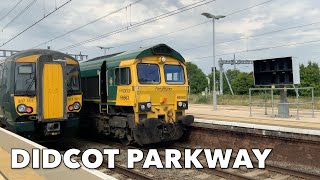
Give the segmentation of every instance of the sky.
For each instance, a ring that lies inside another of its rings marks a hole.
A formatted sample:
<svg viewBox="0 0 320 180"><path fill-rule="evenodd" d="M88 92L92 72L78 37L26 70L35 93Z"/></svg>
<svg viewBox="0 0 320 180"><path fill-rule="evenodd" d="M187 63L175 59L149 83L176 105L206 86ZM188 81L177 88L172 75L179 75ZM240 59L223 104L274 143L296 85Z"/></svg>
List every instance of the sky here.
<svg viewBox="0 0 320 180"><path fill-rule="evenodd" d="M87 55L91 58L104 55L104 51L97 46L114 47L107 50L107 54L136 49L142 47L165 43L182 54L187 61L195 63L208 75L213 64L213 22L200 14L206 12L216 15L226 15L226 17L215 21L216 59L231 60L234 56L238 60L251 60L290 56L294 57L297 63L306 63L310 60L319 63L320 49L320 22L319 18L320 12L320 0L218 0L214 1L208 0L143 0L135 3L136 0L72 0L61 8L5 45L3 44L34 23L70 0L1 0L0 13L0 49L20 50L51 47L51 49L74 54L82 53ZM186 6L195 7L188 10L133 28L136 24ZM116 31L122 29L123 31L100 39L71 48L67 47L101 35ZM252 65L238 65L237 68L244 71L252 71ZM97 19L106 16L97 21L77 30L73 30ZM14 18L33 2L32 6L18 17ZM50 40L71 31L72 32L54 40ZM225 65L225 69L233 68L233 66ZM189 6L195 3L199 7ZM12 9L18 3L17 8ZM305 43L310 41L314 43Z"/></svg>

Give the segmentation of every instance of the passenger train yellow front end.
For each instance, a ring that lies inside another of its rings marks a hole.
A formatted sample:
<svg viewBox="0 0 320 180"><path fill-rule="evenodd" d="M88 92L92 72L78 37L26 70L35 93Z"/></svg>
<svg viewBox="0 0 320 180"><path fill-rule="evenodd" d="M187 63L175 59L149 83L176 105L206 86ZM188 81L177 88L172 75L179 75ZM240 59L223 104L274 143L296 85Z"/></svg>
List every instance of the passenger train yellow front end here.
<svg viewBox="0 0 320 180"><path fill-rule="evenodd" d="M12 69L12 75L1 79L6 81L7 85L12 87L7 89L3 88L1 89L4 117L1 121L4 127L12 131L30 138L43 141L55 139L69 135L74 134L77 129L79 121L79 114L82 104L82 93L80 87L80 73L78 61L62 53L48 50L31 50L18 53L10 58L13 60L7 60L5 66ZM5 95L10 92L10 98Z"/></svg>

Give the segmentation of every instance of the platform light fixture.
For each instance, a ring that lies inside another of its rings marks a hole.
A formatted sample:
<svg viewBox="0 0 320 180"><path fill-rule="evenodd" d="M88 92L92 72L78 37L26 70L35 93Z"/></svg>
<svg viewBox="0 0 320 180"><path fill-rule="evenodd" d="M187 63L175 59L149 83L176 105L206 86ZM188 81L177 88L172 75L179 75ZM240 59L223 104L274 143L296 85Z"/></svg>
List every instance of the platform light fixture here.
<svg viewBox="0 0 320 180"><path fill-rule="evenodd" d="M216 85L215 68L216 70L215 61L215 20L218 20L223 18L227 16L221 15L216 15L216 16L209 13L203 13L200 15L202 15L208 18L211 18L213 23L213 110L216 111L217 109L217 96L216 89Z"/></svg>

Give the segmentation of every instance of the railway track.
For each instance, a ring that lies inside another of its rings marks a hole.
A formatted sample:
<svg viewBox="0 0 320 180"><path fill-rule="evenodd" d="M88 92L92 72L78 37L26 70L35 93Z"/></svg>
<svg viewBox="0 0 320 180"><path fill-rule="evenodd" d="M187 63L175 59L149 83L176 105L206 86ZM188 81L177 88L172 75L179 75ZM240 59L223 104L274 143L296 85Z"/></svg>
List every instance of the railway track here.
<svg viewBox="0 0 320 180"><path fill-rule="evenodd" d="M207 165L203 165L204 169L202 169L210 173L214 173L219 176L224 177L228 176L233 177L237 179L240 179L255 180L260 178L254 177L261 175L265 174L265 175L272 172L286 176L287 174L288 178L299 178L311 180L318 180L320 179L320 175L318 175L311 173L296 170L282 167L271 164L266 164L266 168L264 169L254 169L253 171L249 172L244 171L242 172L232 169L220 169L218 168L213 170L209 169ZM181 151L186 148L190 148L188 147L183 147L179 145L174 146L170 148L178 149ZM258 167L258 162L253 160L252 161L254 167ZM232 155L230 159L234 161L236 159L236 155ZM206 163L201 163L204 164Z"/></svg>
<svg viewBox="0 0 320 180"><path fill-rule="evenodd" d="M102 164L97 170L103 173L107 174L111 174L116 177L121 179L125 179L129 178L143 180L151 180L155 179L153 177L146 174L140 172L134 169L129 169L124 166L120 165L119 163L115 163L115 167L111 169L109 169L107 165L108 163L104 158L104 160ZM59 154L64 154L64 153L67 149L76 148L81 148L77 145L73 144L72 145L68 144L69 145L58 146L60 147L53 146L55 147L49 147L57 150L61 153ZM81 158L82 154L81 152L78 156L73 158L76 161L81 163L80 156ZM89 159L90 162L95 162L96 160L97 159L93 156L90 156ZM112 172L114 173L110 173L110 171ZM89 141L88 144L90 143ZM90 147L93 148L95 147Z"/></svg>
<svg viewBox="0 0 320 180"><path fill-rule="evenodd" d="M266 169L222 169L218 167L214 169L210 169L204 162L200 160L201 164L203 165L203 169L193 169L193 171L199 171L206 174L220 177L226 179L236 179L247 180L270 179L305 179L316 180L320 179L320 176L309 173L285 168L273 165L266 165ZM132 169L128 169L123 166L117 165L117 167L111 170L120 174L136 179L155 179L158 177L154 176L152 177L139 171ZM99 143L108 144L113 148L123 149L124 150L128 149L137 148L144 152L146 154L149 149L154 149L154 147L150 147L146 148L133 146L125 146L120 143L112 142L99 141ZM162 160L165 158L164 153L164 149L162 148L156 147ZM175 149L179 149L182 153L184 149L189 147L183 147L175 145L168 148ZM182 157L179 162L184 165L184 159ZM253 162L254 166L257 166L257 162ZM236 157L232 156L233 161Z"/></svg>
<svg viewBox="0 0 320 180"><path fill-rule="evenodd" d="M204 168L202 169L193 169L185 170L187 169L174 170L174 173L179 174L180 172L194 174L201 174L202 179L244 179L248 180L267 179L320 179L319 175L306 171L301 171L292 169L267 163L265 169L247 169L243 168L237 169L222 169L218 167L214 169L208 168L205 162L200 160L200 161ZM193 147L197 147L190 144L182 144L176 143L172 145L172 143L168 143L160 145L156 145L144 147L129 146L125 146L120 143L108 140L84 139L80 139L81 143L72 143L72 148L79 148L79 144L87 144L87 147L84 149L92 148L96 148L97 145L102 146L105 148L115 148L123 150L127 150L129 148L140 149L146 154L149 149L158 149L159 154L162 160L164 158L164 147L174 149L178 149L183 153L185 148L194 149ZM138 170L140 165L137 165L138 168L132 169L128 169L120 164L126 164L125 160L116 163L116 167L113 169L108 169L105 167L100 167L104 170L112 171L114 173L108 173L111 174L116 173L124 177L119 179L125 179L129 177L135 179L164 179L165 175L161 174L160 170L155 169L151 174L147 169ZM200 147L206 147L210 146L212 150L214 146L208 142L203 146L197 146ZM180 159L180 164L184 164L184 159ZM258 166L256 161L253 161L254 167ZM235 155L231 158L235 161ZM195 178L190 175L190 179ZM206 141L206 139L204 138L201 140ZM179 178L178 176L174 178Z"/></svg>
<svg viewBox="0 0 320 180"><path fill-rule="evenodd" d="M141 180L153 180L154 178L150 176L140 172L133 169L129 169L125 167L118 164L115 164L115 168L114 168L111 170L119 174L126 176L126 177ZM108 163L105 161L102 163L102 167L101 165L100 170L104 170L108 168L106 165ZM95 161L95 157L90 157L90 161L94 162Z"/></svg>

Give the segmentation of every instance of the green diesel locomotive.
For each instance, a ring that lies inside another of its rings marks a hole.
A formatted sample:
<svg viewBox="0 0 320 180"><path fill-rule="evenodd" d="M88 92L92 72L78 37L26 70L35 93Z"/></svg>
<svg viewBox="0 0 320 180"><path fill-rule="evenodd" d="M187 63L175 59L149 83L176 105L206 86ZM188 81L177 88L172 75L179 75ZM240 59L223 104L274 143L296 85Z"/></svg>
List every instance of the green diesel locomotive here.
<svg viewBox="0 0 320 180"><path fill-rule="evenodd" d="M99 57L80 63L82 88L84 95L82 116L83 124L89 124L91 128L85 128L92 129L98 133L112 136L120 139L125 143L129 143L134 142L142 145L167 141L177 140L184 134L185 126L193 122L194 117L190 115L186 115L185 111L188 107L188 94L189 90L186 66L185 61L181 54L164 44L161 44L151 47Z"/></svg>

